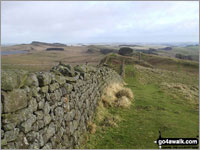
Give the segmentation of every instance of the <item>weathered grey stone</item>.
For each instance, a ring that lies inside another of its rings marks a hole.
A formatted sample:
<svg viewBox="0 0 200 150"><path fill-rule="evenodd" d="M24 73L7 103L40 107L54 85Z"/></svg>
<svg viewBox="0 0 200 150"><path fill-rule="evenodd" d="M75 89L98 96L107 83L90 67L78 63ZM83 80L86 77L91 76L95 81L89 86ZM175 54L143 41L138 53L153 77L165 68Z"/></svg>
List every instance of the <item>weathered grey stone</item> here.
<svg viewBox="0 0 200 150"><path fill-rule="evenodd" d="M59 65L54 67L53 67L51 71L55 72L59 72L63 75L66 76L70 76L71 77L75 76L75 72L73 67L72 66L67 64L68 65L62 64Z"/></svg>
<svg viewBox="0 0 200 150"><path fill-rule="evenodd" d="M38 93L40 89L39 87L32 87L31 90L33 98L34 97L38 97L39 96Z"/></svg>
<svg viewBox="0 0 200 150"><path fill-rule="evenodd" d="M83 102L82 101L78 101L77 105L78 103L78 108L81 109L83 104Z"/></svg>
<svg viewBox="0 0 200 150"><path fill-rule="evenodd" d="M31 111L36 111L38 106L38 104L35 98L32 98L29 103L29 108L33 110Z"/></svg>
<svg viewBox="0 0 200 150"><path fill-rule="evenodd" d="M39 139L39 133L40 132L32 131L26 134L27 142L30 143L32 143ZM31 144L31 145L32 145L33 144Z"/></svg>
<svg viewBox="0 0 200 150"><path fill-rule="evenodd" d="M7 145L7 140L5 139L1 139L1 146L3 146Z"/></svg>
<svg viewBox="0 0 200 150"><path fill-rule="evenodd" d="M74 109L75 107L73 102L68 102L70 106L71 109Z"/></svg>
<svg viewBox="0 0 200 150"><path fill-rule="evenodd" d="M4 135L4 130L1 129L1 139L3 139Z"/></svg>
<svg viewBox="0 0 200 150"><path fill-rule="evenodd" d="M73 83L77 81L78 77L77 78L75 77L65 77L66 82L69 83Z"/></svg>
<svg viewBox="0 0 200 150"><path fill-rule="evenodd" d="M30 108L25 108L27 109L24 109L17 111L17 113L10 114L12 113L5 114L2 114L2 122L6 124L13 123L17 124L28 119L31 115L32 114L32 110L28 109Z"/></svg>
<svg viewBox="0 0 200 150"><path fill-rule="evenodd" d="M37 76L39 83L40 88L42 86L43 86L47 85L51 83L52 77L51 73L45 72L41 73L40 72Z"/></svg>
<svg viewBox="0 0 200 150"><path fill-rule="evenodd" d="M38 132L39 130L38 124L39 123L35 122L32 127L32 131L34 131Z"/></svg>
<svg viewBox="0 0 200 150"><path fill-rule="evenodd" d="M45 100L44 99L40 99L39 104L38 102L38 107L39 109L43 109L45 104Z"/></svg>
<svg viewBox="0 0 200 150"><path fill-rule="evenodd" d="M48 102L45 102L44 109L44 114L49 114L50 110L50 106Z"/></svg>
<svg viewBox="0 0 200 150"><path fill-rule="evenodd" d="M21 131L18 135L17 139L15 141L15 147L16 145L15 149L28 149L29 144L26 137L25 138L25 134L22 132Z"/></svg>
<svg viewBox="0 0 200 150"><path fill-rule="evenodd" d="M44 121L43 120L39 120L37 121L38 127L39 130L44 127Z"/></svg>
<svg viewBox="0 0 200 150"><path fill-rule="evenodd" d="M95 67L86 65L80 65L82 66L79 65L74 67L75 71L82 73L96 72L97 70Z"/></svg>
<svg viewBox="0 0 200 150"><path fill-rule="evenodd" d="M66 99L67 98L63 97L60 99L62 100L57 102L58 106L63 106L63 103L66 103Z"/></svg>
<svg viewBox="0 0 200 150"><path fill-rule="evenodd" d="M6 124L3 126L6 131L11 130L15 128L17 124L15 121L14 123L10 123Z"/></svg>
<svg viewBox="0 0 200 150"><path fill-rule="evenodd" d="M36 111L35 113L37 117L37 120L39 120L43 119L44 115L43 111Z"/></svg>
<svg viewBox="0 0 200 150"><path fill-rule="evenodd" d="M45 143L44 142L43 136L41 135L39 135L39 143L40 147L44 146Z"/></svg>
<svg viewBox="0 0 200 150"><path fill-rule="evenodd" d="M0 113L2 114L4 112L3 107L2 101L4 101L4 98L2 94L1 97L1 101L0 99L1 103L1 108Z"/></svg>
<svg viewBox="0 0 200 150"><path fill-rule="evenodd" d="M65 120L69 122L70 121L72 120L71 116L68 112L66 115L64 115Z"/></svg>
<svg viewBox="0 0 200 150"><path fill-rule="evenodd" d="M74 130L74 126L72 122L70 122L69 126L70 134L72 135L73 134L75 129Z"/></svg>
<svg viewBox="0 0 200 150"><path fill-rule="evenodd" d="M87 68L86 65L80 65L82 66L78 65L74 67L74 70L80 72L80 73L84 73L87 72Z"/></svg>
<svg viewBox="0 0 200 150"><path fill-rule="evenodd" d="M56 136L53 136L50 140L52 144L52 149L57 149L58 147L57 148L57 143L61 142L57 140L59 139L56 138Z"/></svg>
<svg viewBox="0 0 200 150"><path fill-rule="evenodd" d="M72 146L69 140L69 137L67 135L63 135L63 141L66 141L63 143L66 149L67 149L71 148L69 147Z"/></svg>
<svg viewBox="0 0 200 150"><path fill-rule="evenodd" d="M50 124L44 135L44 142L46 143L55 133L55 127L54 123L50 123Z"/></svg>
<svg viewBox="0 0 200 150"><path fill-rule="evenodd" d="M31 89L27 86L25 86L24 89L27 94L28 99L31 99L32 97L32 93Z"/></svg>
<svg viewBox="0 0 200 150"><path fill-rule="evenodd" d="M61 93L57 90L55 91L53 91L55 92L50 94L50 99L53 101L60 101L61 97Z"/></svg>
<svg viewBox="0 0 200 150"><path fill-rule="evenodd" d="M59 101L61 100L61 95L62 97L61 90L56 90L55 92L56 100Z"/></svg>
<svg viewBox="0 0 200 150"><path fill-rule="evenodd" d="M80 121L81 117L81 114L79 110L77 112L76 110L75 119L78 121Z"/></svg>
<svg viewBox="0 0 200 150"><path fill-rule="evenodd" d="M73 109L68 113L70 114L70 118L73 119L74 119L75 115L75 110Z"/></svg>
<svg viewBox="0 0 200 150"><path fill-rule="evenodd" d="M18 88L23 87L25 82L27 78L27 73L28 73L27 71L19 70L1 70L1 89L3 90L10 91L16 88Z"/></svg>
<svg viewBox="0 0 200 150"><path fill-rule="evenodd" d="M49 84L49 88L50 92L54 92L55 90L59 88L59 84L58 83L54 83L50 85Z"/></svg>
<svg viewBox="0 0 200 150"><path fill-rule="evenodd" d="M52 149L52 144L51 143L47 143L47 145L46 143L42 149Z"/></svg>
<svg viewBox="0 0 200 150"><path fill-rule="evenodd" d="M66 82L66 80L64 76L55 75L55 79L60 85L64 85Z"/></svg>
<svg viewBox="0 0 200 150"><path fill-rule="evenodd" d="M51 100L50 95L49 93L46 93L46 100L49 101Z"/></svg>
<svg viewBox="0 0 200 150"><path fill-rule="evenodd" d="M88 99L86 99L86 108L89 108L90 104Z"/></svg>
<svg viewBox="0 0 200 150"><path fill-rule="evenodd" d="M48 86L44 86L40 88L40 92L45 93L47 93L49 88Z"/></svg>
<svg viewBox="0 0 200 150"><path fill-rule="evenodd" d="M67 90L63 87L61 88L62 96L63 96L67 94Z"/></svg>
<svg viewBox="0 0 200 150"><path fill-rule="evenodd" d="M21 124L23 131L26 133L30 131L31 131L33 123L36 121L36 116L35 115L31 115L31 117L26 121Z"/></svg>
<svg viewBox="0 0 200 150"><path fill-rule="evenodd" d="M28 98L26 94L25 90L19 89L15 89L12 91L7 93L3 92L2 93L4 101L3 105L4 109L4 112L8 113L11 112L15 112L15 111L26 107L28 103Z"/></svg>
<svg viewBox="0 0 200 150"><path fill-rule="evenodd" d="M64 86L65 90L66 88L67 93L70 93L72 91L73 87L71 84L67 83L65 83Z"/></svg>
<svg viewBox="0 0 200 150"><path fill-rule="evenodd" d="M76 130L78 126L78 121L77 120L73 120L74 130Z"/></svg>
<svg viewBox="0 0 200 150"><path fill-rule="evenodd" d="M63 119L61 125L63 128L66 128L66 123Z"/></svg>
<svg viewBox="0 0 200 150"><path fill-rule="evenodd" d="M55 109L55 113L56 117L63 117L64 114L63 109L62 107L58 107Z"/></svg>
<svg viewBox="0 0 200 150"><path fill-rule="evenodd" d="M52 78L53 73L48 73L51 77L51 83L44 85L39 84L41 88L35 86L30 83L30 85L28 84L31 88L24 86L25 92L27 96L29 92L30 93L34 93L31 90L35 88L35 94L30 95L28 99L28 107L18 110L14 113L7 113L2 115L3 128L4 132L20 127L21 133L22 131L26 134L14 140L16 148L43 148L47 147L52 148L73 148L80 144L79 139L82 133L87 130L87 122L93 118L97 102L100 98L103 88L114 81L117 82L121 82L120 78L115 77L116 73L111 71L105 67L98 69L97 73L92 72L86 65L85 72L83 71L81 75L89 77L87 81L83 81L79 80L79 72L75 72L74 76L66 75L59 73L56 75L61 77L61 82L57 82L56 78ZM7 142L2 133L2 138L6 144L2 147L6 149ZM65 82L72 80L77 82L69 84ZM49 90L43 90L42 88L46 86L49 87ZM2 102L4 102L4 96L2 96ZM39 89L44 92L38 93ZM23 138L27 136L27 140ZM113 80L116 78L117 81Z"/></svg>
<svg viewBox="0 0 200 150"><path fill-rule="evenodd" d="M28 141L26 137L24 137L23 141L25 145L29 145Z"/></svg>
<svg viewBox="0 0 200 150"><path fill-rule="evenodd" d="M25 84L28 86L37 86L35 87L39 86L39 84L36 74L31 73L30 75L29 73Z"/></svg>
<svg viewBox="0 0 200 150"><path fill-rule="evenodd" d="M44 124L46 125L50 123L51 121L51 116L48 114L47 113L44 117Z"/></svg>
<svg viewBox="0 0 200 150"><path fill-rule="evenodd" d="M68 101L67 103L63 103L64 112L69 112L70 110L70 105Z"/></svg>
<svg viewBox="0 0 200 150"><path fill-rule="evenodd" d="M39 143L40 142L36 141L28 147L30 148L28 149L39 149L40 147L39 148Z"/></svg>
<svg viewBox="0 0 200 150"><path fill-rule="evenodd" d="M4 137L8 143L9 142L14 141L16 139L19 132L19 129L18 128L14 128L13 130L5 132Z"/></svg>
<svg viewBox="0 0 200 150"><path fill-rule="evenodd" d="M8 148L6 149L15 149L15 145L14 142L11 142L7 143L6 147Z"/></svg>

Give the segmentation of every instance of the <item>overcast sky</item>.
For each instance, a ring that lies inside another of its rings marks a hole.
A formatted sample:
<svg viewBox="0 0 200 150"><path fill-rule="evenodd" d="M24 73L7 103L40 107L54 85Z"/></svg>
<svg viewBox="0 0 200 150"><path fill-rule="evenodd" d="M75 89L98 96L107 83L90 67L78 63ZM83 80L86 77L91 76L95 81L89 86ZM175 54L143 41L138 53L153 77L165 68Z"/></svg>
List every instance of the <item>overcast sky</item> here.
<svg viewBox="0 0 200 150"><path fill-rule="evenodd" d="M156 2L145 2L147 1L139 2L134 1L118 2L84 1L80 2L60 1L35 1L29 2L21 1L2 1L1 14L1 30L2 34L1 36L2 44L7 43L29 43L32 41L55 42L68 43L87 43L110 42L198 42L199 32L199 1L191 2L187 1L183 2L176 1L172 2L164 2L160 1Z"/></svg>

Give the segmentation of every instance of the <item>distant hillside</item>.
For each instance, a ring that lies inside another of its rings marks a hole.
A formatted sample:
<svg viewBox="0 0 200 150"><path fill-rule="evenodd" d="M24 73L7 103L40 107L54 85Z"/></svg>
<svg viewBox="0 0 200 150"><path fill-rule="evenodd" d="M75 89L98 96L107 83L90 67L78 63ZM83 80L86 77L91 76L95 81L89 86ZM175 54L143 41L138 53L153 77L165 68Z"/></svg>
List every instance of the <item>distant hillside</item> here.
<svg viewBox="0 0 200 150"><path fill-rule="evenodd" d="M67 45L60 43L48 43L36 41L34 41L30 44L33 45L41 45L54 46L67 46Z"/></svg>
<svg viewBox="0 0 200 150"><path fill-rule="evenodd" d="M199 63L193 61L177 59L176 58L172 58L161 56L145 54L141 54L140 56L136 54L137 55L127 56L123 56L116 54L112 54L107 56L99 63L102 64L107 64L111 66L116 68L117 66L118 70L123 60L124 60L126 64L138 64L142 66L153 68L164 69L164 70L173 71L177 71L197 74L199 73Z"/></svg>
<svg viewBox="0 0 200 150"><path fill-rule="evenodd" d="M115 47L107 46L104 45L104 46L91 45L89 46L88 47L87 53L92 53L90 54L94 53L98 53L106 55L106 54L113 53L118 53L118 51L119 49Z"/></svg>
<svg viewBox="0 0 200 150"><path fill-rule="evenodd" d="M63 48L67 47L67 45L60 43L48 43L36 41L34 41L29 44L22 44L14 45L6 46L2 46L2 51L10 51L17 50L24 51L22 50L31 51L44 51L48 48L61 48L65 49Z"/></svg>

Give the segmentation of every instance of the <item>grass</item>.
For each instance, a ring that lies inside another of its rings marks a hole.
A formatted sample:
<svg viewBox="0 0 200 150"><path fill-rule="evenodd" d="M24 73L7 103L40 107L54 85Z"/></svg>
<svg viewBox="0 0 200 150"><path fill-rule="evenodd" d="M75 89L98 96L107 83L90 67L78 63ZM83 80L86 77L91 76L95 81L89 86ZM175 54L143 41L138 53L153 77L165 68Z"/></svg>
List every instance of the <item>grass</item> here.
<svg viewBox="0 0 200 150"><path fill-rule="evenodd" d="M162 50L158 51L158 53L166 56L174 56L178 53L184 55L190 55L199 56L199 46L190 46L188 47L172 47L172 50L168 51L164 51Z"/></svg>
<svg viewBox="0 0 200 150"><path fill-rule="evenodd" d="M125 81L127 84L127 88L130 88L134 95L134 101L131 101L130 108L112 107L105 108L101 102L100 105L97 109L98 113L94 122L90 123L91 134L86 135L85 144L80 148L99 149L144 149L159 148L154 142L158 137L159 135L158 131L161 130L162 137L196 137L199 132L199 125L198 121L199 115L199 100L198 93L199 87L198 83L199 79L199 64L195 62L165 57L142 54L142 61L139 61L137 56L128 57L120 56L116 54L111 54L107 59L107 63L118 72L120 72L120 66L123 59L126 59L125 66ZM30 71L44 71L49 69L60 61L71 64L78 63L85 63L87 60L96 63L104 56L83 54L82 52L74 53L72 49L71 52L44 52L40 51L27 54L23 54L6 56L2 56L2 69L22 69ZM184 53L185 48L183 49L177 49L176 51L181 51ZM192 53L196 53L196 49L195 47ZM102 125L102 120L106 121Z"/></svg>
<svg viewBox="0 0 200 150"><path fill-rule="evenodd" d="M56 65L61 61L64 63L75 65L80 64L84 64L87 62L91 65L97 65L99 61L102 57L103 55L92 54L88 54L81 52L77 51L70 50L72 51L54 52L49 52L43 51L31 52L27 54L18 54L14 55L2 56L1 59L2 69L23 69L29 71L35 72L36 71L47 71L51 68Z"/></svg>
<svg viewBox="0 0 200 150"><path fill-rule="evenodd" d="M97 126L96 133L89 136L87 141L83 148L94 149L137 149L156 149L159 147L153 142L158 138L159 134L158 132L160 129L163 137L189 137L195 137L199 134L198 113L198 106L194 103L186 99L182 99L180 95L175 97L171 94L169 94L170 90L167 91L159 87L160 83L157 72L151 74L147 74L150 70L146 71L142 68L131 65L126 65L126 76L125 80L128 85L126 86L133 91L135 99L132 104L130 109L116 108L113 107L108 110L113 116L118 115L122 120L118 123L118 127L112 127L102 128L101 126ZM180 80L178 76L174 75L175 76L169 76L166 81L178 82L187 75L182 75ZM148 76L149 78L145 79L149 82L143 82L141 74ZM190 80L190 84L197 86L197 82L191 82ZM165 71L166 75L168 75L169 71ZM191 80L195 80L194 76ZM190 76L187 76L189 81ZM159 81L155 82L156 78Z"/></svg>

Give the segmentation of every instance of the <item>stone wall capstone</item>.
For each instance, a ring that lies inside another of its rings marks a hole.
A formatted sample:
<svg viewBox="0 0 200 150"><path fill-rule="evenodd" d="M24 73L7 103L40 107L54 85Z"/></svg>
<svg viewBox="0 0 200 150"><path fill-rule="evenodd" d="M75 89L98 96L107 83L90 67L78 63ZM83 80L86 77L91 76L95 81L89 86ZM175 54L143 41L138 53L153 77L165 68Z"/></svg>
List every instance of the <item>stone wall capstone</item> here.
<svg viewBox="0 0 200 150"><path fill-rule="evenodd" d="M123 83L123 79L113 70L104 66L98 68L85 65L80 65L73 67L70 65L60 64L54 67L48 72L29 73L25 71L16 70L14 71L8 71L2 70L1 86L1 148L6 149L50 149L60 149L75 148L81 145L81 135L88 131L87 123L95 117L95 111L104 88L111 83L116 82Z"/></svg>

